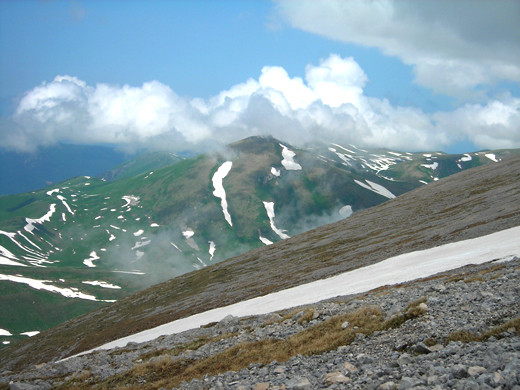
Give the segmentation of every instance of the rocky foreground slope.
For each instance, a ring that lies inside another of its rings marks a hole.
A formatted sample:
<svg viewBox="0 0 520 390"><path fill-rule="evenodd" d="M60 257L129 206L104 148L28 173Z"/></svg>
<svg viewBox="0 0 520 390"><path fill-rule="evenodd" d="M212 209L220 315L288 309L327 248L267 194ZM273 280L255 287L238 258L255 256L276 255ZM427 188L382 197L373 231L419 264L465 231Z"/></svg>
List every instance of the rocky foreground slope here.
<svg viewBox="0 0 520 390"><path fill-rule="evenodd" d="M293 310L245 318L227 317L218 323L140 344L131 343L123 348L98 352L56 363L43 364L19 374L2 372L0 381L5 389L72 389L109 388L152 389L315 389L319 388L340 389L520 389L520 258L505 262L493 262L478 266L469 266L403 285L387 286L364 294L342 297Z"/></svg>

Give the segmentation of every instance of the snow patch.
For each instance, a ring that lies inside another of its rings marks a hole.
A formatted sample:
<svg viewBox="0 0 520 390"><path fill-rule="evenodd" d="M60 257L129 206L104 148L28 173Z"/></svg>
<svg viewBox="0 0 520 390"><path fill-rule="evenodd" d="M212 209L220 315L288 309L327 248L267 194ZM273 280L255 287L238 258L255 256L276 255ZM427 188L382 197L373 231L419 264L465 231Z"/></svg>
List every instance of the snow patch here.
<svg viewBox="0 0 520 390"><path fill-rule="evenodd" d="M98 257L96 252L94 251L92 251L89 258L84 260L83 263L84 264L88 267L95 267L97 266L93 264L93 261L96 260L100 259L100 257Z"/></svg>
<svg viewBox="0 0 520 390"><path fill-rule="evenodd" d="M266 238L261 236L259 236L260 241L266 245L272 245L273 243L273 242Z"/></svg>
<svg viewBox="0 0 520 390"><path fill-rule="evenodd" d="M126 195L121 198L127 202L127 203L121 207L126 207L130 208L130 206L136 206L139 204L140 198L139 196L131 195Z"/></svg>
<svg viewBox="0 0 520 390"><path fill-rule="evenodd" d="M283 148L282 153L283 160L281 162L281 163L285 168L287 170L302 170L302 167L297 163L294 160L295 153L287 148L287 147L281 144L278 144Z"/></svg>
<svg viewBox="0 0 520 390"><path fill-rule="evenodd" d="M357 184L365 188L374 192L390 199L396 198L394 194L393 194L388 190L384 187L376 183L374 183L368 180L365 180L367 184L361 182L357 180L354 180Z"/></svg>
<svg viewBox="0 0 520 390"><path fill-rule="evenodd" d="M271 167L271 174L273 174L275 176L279 177L281 175L281 171L276 169L277 168Z"/></svg>
<svg viewBox="0 0 520 390"><path fill-rule="evenodd" d="M266 202L264 201L263 203L268 215L270 221L270 225L272 229L280 238L284 239L291 238L285 233L283 233L287 230L281 230L276 227L274 223L275 214L274 211L274 202Z"/></svg>
<svg viewBox="0 0 520 390"><path fill-rule="evenodd" d="M469 154L464 154L464 157L461 158L457 161L460 162L465 162L470 161L472 160L472 156Z"/></svg>
<svg viewBox="0 0 520 390"><path fill-rule="evenodd" d="M156 223L152 223L151 222L150 227L158 227L161 226Z"/></svg>
<svg viewBox="0 0 520 390"><path fill-rule="evenodd" d="M70 214L73 215L74 215L74 213L71 209L69 205L66 203L66 199L62 196L61 195L57 195L57 197L67 209Z"/></svg>
<svg viewBox="0 0 520 390"><path fill-rule="evenodd" d="M50 196L54 193L59 193L60 191L60 189L58 188L56 189L54 189L46 192L47 195Z"/></svg>
<svg viewBox="0 0 520 390"><path fill-rule="evenodd" d="M496 162L500 161L496 158L495 154L489 153L485 154L486 157L491 160L495 162Z"/></svg>
<svg viewBox="0 0 520 390"><path fill-rule="evenodd" d="M436 162L435 162L431 164L421 164L421 166L434 170L436 170L439 164Z"/></svg>
<svg viewBox="0 0 520 390"><path fill-rule="evenodd" d="M12 334L8 331L0 328L0 336L12 336Z"/></svg>
<svg viewBox="0 0 520 390"><path fill-rule="evenodd" d="M151 242L151 240L146 240L148 241L136 242L134 246L134 247L131 248L131 250L134 250L141 247L149 245Z"/></svg>
<svg viewBox="0 0 520 390"><path fill-rule="evenodd" d="M76 289L68 288L60 288L52 285L46 284L52 282L48 280L40 280L22 277L20 276L15 276L0 274L0 280L4 280L13 282L18 283L26 284L35 289L48 291L60 294L66 297L71 298L77 298L94 301L99 301L110 302L112 301L99 300L94 296L86 294L80 292Z"/></svg>
<svg viewBox="0 0 520 390"><path fill-rule="evenodd" d="M136 232L132 234L135 234L133 235L137 237L142 235L144 232L144 230L140 229Z"/></svg>
<svg viewBox="0 0 520 390"><path fill-rule="evenodd" d="M223 180L227 175L231 169L232 165L232 161L227 161L220 166L217 171L213 176L212 181L215 189L213 195L221 199L221 205L226 220L230 226L234 226L232 224L231 217L227 209L228 204L226 198L226 193L223 187Z"/></svg>
<svg viewBox="0 0 520 390"><path fill-rule="evenodd" d="M51 204L49 210L45 215L40 218L36 219L26 218L27 225L23 229L32 234L35 234L31 232L35 229L34 223L35 224L36 223L41 224L46 221L50 221L51 216L53 215L56 209L56 204Z"/></svg>
<svg viewBox="0 0 520 390"><path fill-rule="evenodd" d="M182 249L181 251L180 248L172 242L171 241L171 245L176 248L176 249L182 253Z"/></svg>
<svg viewBox="0 0 520 390"><path fill-rule="evenodd" d="M353 212L352 207L353 206L347 205L345 206L344 206L339 210L339 214L344 218L346 218L352 215Z"/></svg>
<svg viewBox="0 0 520 390"><path fill-rule="evenodd" d="M193 230L189 229L187 230L182 232L182 233L185 238L189 238L193 236L196 233Z"/></svg>
<svg viewBox="0 0 520 390"><path fill-rule="evenodd" d="M209 241L210 248L209 246L210 262L214 256L215 250L216 250L216 246L215 242L211 241Z"/></svg>
<svg viewBox="0 0 520 390"><path fill-rule="evenodd" d="M40 333L39 331L30 331L26 332L20 333L20 335L24 335L30 337L32 337Z"/></svg>
<svg viewBox="0 0 520 390"><path fill-rule="evenodd" d="M102 288L117 289L121 289L121 287L116 285L111 284L103 281L84 281L81 283L85 284L102 287Z"/></svg>

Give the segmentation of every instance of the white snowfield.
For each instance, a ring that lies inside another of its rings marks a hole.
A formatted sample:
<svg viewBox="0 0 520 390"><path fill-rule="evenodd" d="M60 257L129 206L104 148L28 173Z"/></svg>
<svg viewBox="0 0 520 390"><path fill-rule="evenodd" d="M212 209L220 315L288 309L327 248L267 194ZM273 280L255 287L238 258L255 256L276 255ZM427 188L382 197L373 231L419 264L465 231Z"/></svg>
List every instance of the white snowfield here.
<svg viewBox="0 0 520 390"><path fill-rule="evenodd" d="M388 198L391 199L395 198L395 195L389 191L389 190L382 186L376 183L372 182L368 180L365 180L367 184L361 182L357 180L354 180L357 184L365 188L378 194Z"/></svg>
<svg viewBox="0 0 520 390"><path fill-rule="evenodd" d="M35 289L40 290L44 290L60 294L68 298L77 298L94 301L109 302L115 302L112 300L98 300L95 296L76 291L71 288L60 288L46 283L50 283L53 281L47 280L39 280L17 276L8 275L0 274L0 281L4 280L13 282L18 283L26 284Z"/></svg>
<svg viewBox="0 0 520 390"><path fill-rule="evenodd" d="M27 225L23 229L32 234L35 234L31 232L35 229L34 223L35 224L36 223L41 224L46 221L50 221L51 216L53 215L56 209L56 204L51 204L49 210L45 215L40 218L36 219L26 218Z"/></svg>
<svg viewBox="0 0 520 390"><path fill-rule="evenodd" d="M213 176L212 181L215 189L213 195L221 199L221 205L226 220L230 226L234 226L232 224L231 217L228 211L227 206L226 193L223 187L223 180L228 174L232 167L232 161L227 161L221 165L218 169Z"/></svg>
<svg viewBox="0 0 520 390"><path fill-rule="evenodd" d="M267 213L270 221L270 225L272 229L281 239L285 239L290 238L285 232L285 230L281 230L276 227L274 221L275 216L274 209L274 202L266 202L264 201L263 203ZM265 243L262 239L262 237L261 236L260 240Z"/></svg>
<svg viewBox="0 0 520 390"><path fill-rule="evenodd" d="M361 293L383 286L406 282L470 264L480 264L495 260L507 261L520 254L520 227L515 227L485 236L401 255L361 268L332 277L292 288L201 313L181 319L103 345L95 349L109 349L117 347L123 347L130 342L140 343L152 340L160 336L172 334L199 327L208 323L218 321L229 315L240 317L254 315L265 314L301 305L310 304L338 296ZM81 354L92 352L92 349Z"/></svg>
<svg viewBox="0 0 520 390"><path fill-rule="evenodd" d="M302 166L297 163L294 160L295 153L287 148L287 147L281 144L278 144L283 148L282 153L283 160L281 162L281 163L285 168L287 170L302 170Z"/></svg>
<svg viewBox="0 0 520 390"><path fill-rule="evenodd" d="M92 285L94 286L98 286L103 288L116 289L121 289L121 287L107 282L101 281L84 281L81 283L86 284Z"/></svg>
<svg viewBox="0 0 520 390"><path fill-rule="evenodd" d="M500 161L496 158L495 154L489 153L484 155L486 156L486 157L491 160L495 162L496 162Z"/></svg>

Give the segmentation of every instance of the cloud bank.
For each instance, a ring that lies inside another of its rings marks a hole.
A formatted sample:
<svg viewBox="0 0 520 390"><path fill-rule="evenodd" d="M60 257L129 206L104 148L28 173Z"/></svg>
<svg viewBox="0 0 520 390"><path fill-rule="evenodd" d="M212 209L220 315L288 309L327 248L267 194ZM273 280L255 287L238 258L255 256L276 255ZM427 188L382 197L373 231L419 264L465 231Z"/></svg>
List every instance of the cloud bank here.
<svg viewBox="0 0 520 390"><path fill-rule="evenodd" d="M520 29L518 23L520 12L520 2L501 0L466 0L448 1L428 0L414 1L376 0L361 1L327 0L320 1L308 0L297 1L281 0L277 2L277 11L291 26L340 41L378 48L386 55L397 57L407 64L413 66L417 83L430 88L439 93L466 98L485 93L481 90L477 91L474 87L490 85L503 81L520 82Z"/></svg>
<svg viewBox="0 0 520 390"><path fill-rule="evenodd" d="M258 79L250 79L208 99L190 99L179 96L169 87L157 81L148 82L139 87L98 84L92 87L76 77L58 76L51 82L41 84L23 95L12 117L2 122L0 130L0 146L28 151L62 141L89 144L99 143L112 144L128 148L146 147L174 150L189 150L205 151L253 135L271 135L299 146L317 140L349 143L370 147L383 147L408 151L441 149L461 140L469 140L481 148L507 148L520 147L520 99L508 96L482 104L468 104L453 111L428 114L417 108L392 106L387 100L365 96L364 88L369 78L355 60L332 54L317 65L309 64L305 70L305 79L290 76L282 67L264 66Z"/></svg>

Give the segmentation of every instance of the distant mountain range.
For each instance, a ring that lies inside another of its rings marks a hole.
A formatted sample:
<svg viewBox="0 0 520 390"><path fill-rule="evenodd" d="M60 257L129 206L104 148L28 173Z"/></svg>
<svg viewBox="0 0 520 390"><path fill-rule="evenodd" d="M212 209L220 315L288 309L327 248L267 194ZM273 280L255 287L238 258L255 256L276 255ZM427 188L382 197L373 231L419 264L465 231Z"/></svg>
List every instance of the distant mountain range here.
<svg viewBox="0 0 520 390"><path fill-rule="evenodd" d="M480 236L519 225L520 209L520 156L494 163L510 151L453 156L431 153L416 155L362 151L358 154L352 146L326 146L311 151L296 149L285 143L269 138L251 138L232 145L226 156L198 156L159 170L115 182L78 178L30 195L2 198L2 229L3 265L0 273L13 282L2 282L4 324L0 327L13 335L0 337L2 341L16 341L16 328L7 322L19 304L25 311L25 321L58 294L29 288L27 279L47 280L45 286L63 294L61 309L80 312L89 308L76 306L70 302L87 302L105 307L73 319L33 337L8 346L0 359L0 367L15 369L65 357L176 319L348 271L401 254ZM328 216L349 204L355 213L347 218L283 240L281 234L291 235L302 227L297 222L309 217L302 210L311 210L318 198ZM181 262L187 271L201 268L121 299L111 305L88 300L87 294L99 299L114 299L126 295L155 270L162 270L164 277L181 269ZM436 181L439 166L464 166L479 161L486 165ZM334 173L354 192L347 200L331 202ZM246 249L248 243L258 248L217 264L219 252L229 253L240 248ZM397 197L400 182L387 179L400 172L404 185L421 187ZM290 218L278 221L283 207L289 207L296 222L289 224ZM178 201L192 207L179 219L175 208ZM117 247L125 255L116 266L110 260ZM261 237L278 241L270 246L262 242ZM275 217L264 202L274 202ZM428 186L418 182L430 178ZM368 207L379 198L380 205ZM216 243L211 254L210 240ZM359 198L365 203L354 203Z"/></svg>
<svg viewBox="0 0 520 390"><path fill-rule="evenodd" d="M81 175L97 176L117 165L122 163L135 156L126 154L111 147L103 146L77 145L63 144L44 148L32 153L20 153L0 148L0 195L14 194L37 190L73 177Z"/></svg>
<svg viewBox="0 0 520 390"><path fill-rule="evenodd" d="M205 154L186 159L167 153L152 153L138 156L104 173L99 177L77 177L28 193L0 197L0 328L12 334L8 341L24 338L23 333L43 330L156 283L203 268L256 248L264 247L322 225L337 221L455 173L480 165L491 164L520 153L517 149L450 155L438 152L418 153L361 149L351 145L322 144L310 149L298 149L283 141L268 137L252 137L233 144L220 154Z"/></svg>

